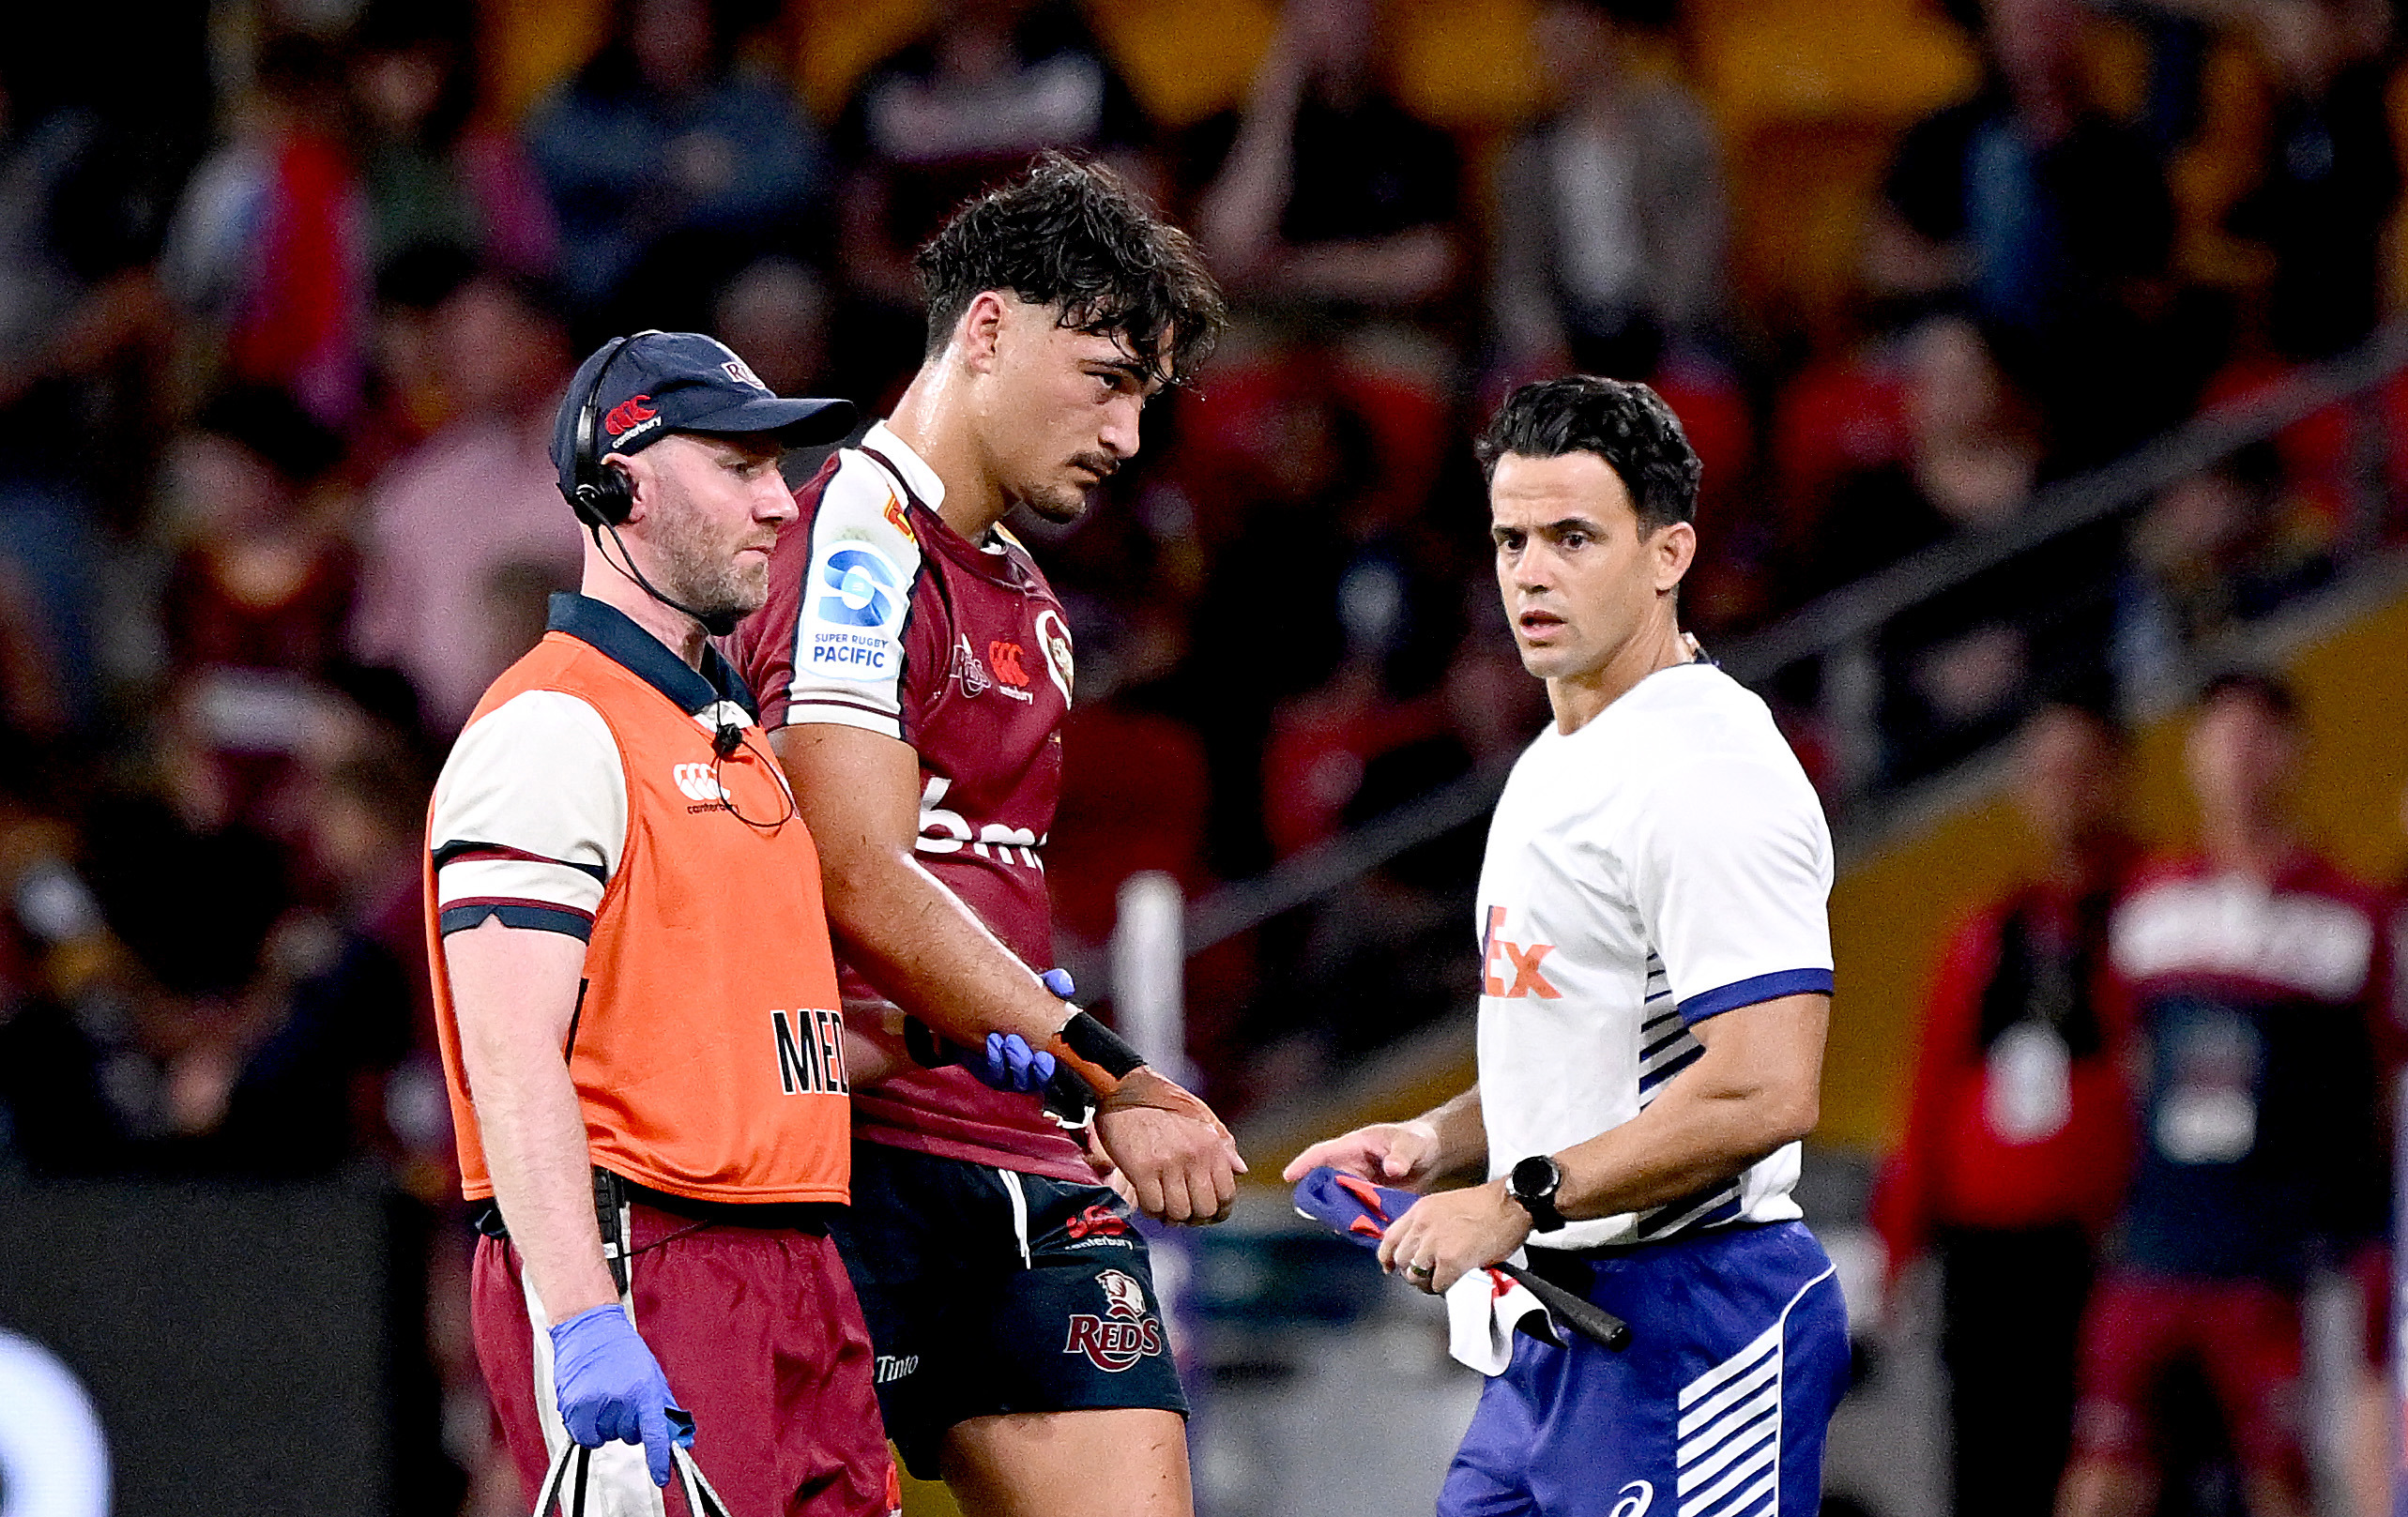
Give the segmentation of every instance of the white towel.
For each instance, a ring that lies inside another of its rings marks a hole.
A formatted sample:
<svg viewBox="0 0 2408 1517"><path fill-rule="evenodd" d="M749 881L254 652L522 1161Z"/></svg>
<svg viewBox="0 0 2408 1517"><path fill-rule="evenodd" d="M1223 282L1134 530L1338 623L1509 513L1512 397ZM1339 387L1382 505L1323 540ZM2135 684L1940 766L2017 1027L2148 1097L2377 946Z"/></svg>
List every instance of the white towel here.
<svg viewBox="0 0 2408 1517"><path fill-rule="evenodd" d="M1554 1346L1562 1347L1562 1340L1543 1305L1527 1288L1495 1268L1470 1270L1445 1293L1450 1326L1449 1351L1453 1358L1488 1377L1503 1373L1513 1355L1515 1332L1519 1328ZM1518 1267L1527 1267L1526 1253L1517 1250L1508 1260Z"/></svg>

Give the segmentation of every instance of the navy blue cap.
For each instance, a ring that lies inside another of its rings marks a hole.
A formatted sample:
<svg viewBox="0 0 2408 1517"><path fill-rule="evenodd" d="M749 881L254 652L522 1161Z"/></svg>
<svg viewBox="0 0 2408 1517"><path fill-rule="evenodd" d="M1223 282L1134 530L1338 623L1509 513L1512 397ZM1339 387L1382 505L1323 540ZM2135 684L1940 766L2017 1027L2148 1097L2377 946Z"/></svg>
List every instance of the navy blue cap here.
<svg viewBox="0 0 2408 1517"><path fill-rule="evenodd" d="M579 366L556 419L552 453L564 493L576 487L578 419L597 372L608 364L595 404L593 452L597 460L613 452L631 454L673 432L769 433L789 448L833 443L849 433L856 421L855 406L842 399L780 398L769 389L733 350L703 333L653 331L635 335L621 345L606 344Z"/></svg>

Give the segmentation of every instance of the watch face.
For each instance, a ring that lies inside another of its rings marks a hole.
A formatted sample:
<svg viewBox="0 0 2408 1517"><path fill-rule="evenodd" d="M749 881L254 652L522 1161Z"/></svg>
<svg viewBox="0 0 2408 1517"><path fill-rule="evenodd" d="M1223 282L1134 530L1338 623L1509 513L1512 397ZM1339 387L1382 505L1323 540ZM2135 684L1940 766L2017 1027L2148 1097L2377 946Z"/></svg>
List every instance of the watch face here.
<svg viewBox="0 0 2408 1517"><path fill-rule="evenodd" d="M1518 1195L1534 1198L1551 1198L1561 1183L1560 1169L1548 1156L1533 1156L1516 1163L1510 1175L1509 1183L1511 1190Z"/></svg>

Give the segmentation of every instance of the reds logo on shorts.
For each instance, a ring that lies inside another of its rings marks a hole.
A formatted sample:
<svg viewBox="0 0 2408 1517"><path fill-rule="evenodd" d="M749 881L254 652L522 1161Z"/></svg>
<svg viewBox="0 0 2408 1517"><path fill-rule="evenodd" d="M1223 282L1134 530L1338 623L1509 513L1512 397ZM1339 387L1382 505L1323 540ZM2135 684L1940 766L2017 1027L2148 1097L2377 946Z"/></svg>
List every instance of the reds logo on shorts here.
<svg viewBox="0 0 2408 1517"><path fill-rule="evenodd" d="M1065 1354L1084 1354L1097 1368L1112 1373L1126 1371L1146 1357L1162 1355L1166 1347L1161 1322L1147 1312L1143 1290L1135 1279L1119 1270L1105 1270L1096 1277L1107 1301L1104 1317L1075 1312L1069 1317Z"/></svg>

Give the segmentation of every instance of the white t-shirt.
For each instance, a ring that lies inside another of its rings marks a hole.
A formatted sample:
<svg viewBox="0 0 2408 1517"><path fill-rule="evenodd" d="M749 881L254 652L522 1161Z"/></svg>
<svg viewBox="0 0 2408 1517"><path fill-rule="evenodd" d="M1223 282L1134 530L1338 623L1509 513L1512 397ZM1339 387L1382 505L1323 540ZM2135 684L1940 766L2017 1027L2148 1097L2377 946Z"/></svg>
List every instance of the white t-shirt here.
<svg viewBox="0 0 2408 1517"><path fill-rule="evenodd" d="M1516 763L1490 825L1475 921L1483 961L1477 1059L1492 1178L1530 1155L1557 1153L1631 1119L1702 1052L1689 1026L1721 1012L1794 994L1832 991L1833 961L1825 905L1833 875L1831 841L1817 796L1761 701L1709 662L1696 661L1655 672L1570 736L1548 727ZM1702 1227L1799 1218L1790 1193L1799 1173L1799 1147L1791 1143L1726 1183L1647 1211L1583 1221L1530 1239L1532 1246L1568 1248L1658 1240Z"/></svg>
<svg viewBox="0 0 2408 1517"><path fill-rule="evenodd" d="M587 941L606 888L619 869L630 826L627 778L617 739L602 715L583 698L562 690L523 690L474 720L460 735L436 781L429 818L440 932L449 934L498 916L506 926L555 931ZM582 596L556 595L551 601L548 628L568 633L630 668L688 711L706 734L752 721L748 693L715 652L706 655L706 674L688 667L663 645L616 610ZM719 799L718 782L706 766L679 766L678 784L696 802Z"/></svg>
<svg viewBox="0 0 2408 1517"><path fill-rule="evenodd" d="M563 691L534 690L516 694L470 724L458 738L435 785L430 819L441 933L474 928L488 916L500 916L507 926L545 929L587 940L609 880L617 872L629 821L626 779L617 741L603 718L582 698Z"/></svg>

